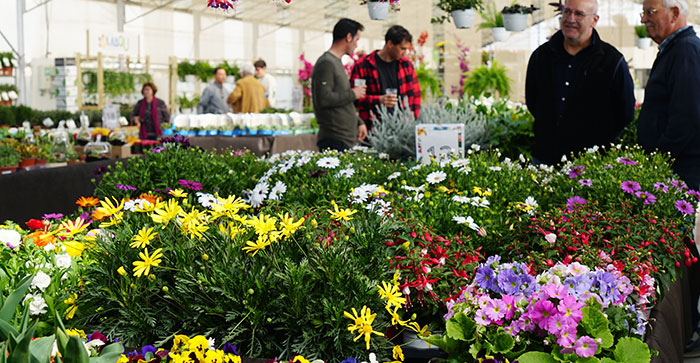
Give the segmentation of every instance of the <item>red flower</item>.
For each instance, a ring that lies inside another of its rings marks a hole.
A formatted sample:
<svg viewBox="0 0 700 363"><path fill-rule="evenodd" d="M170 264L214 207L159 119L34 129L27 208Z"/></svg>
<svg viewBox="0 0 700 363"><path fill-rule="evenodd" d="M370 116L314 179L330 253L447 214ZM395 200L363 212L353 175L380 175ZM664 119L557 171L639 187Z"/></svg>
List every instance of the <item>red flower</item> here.
<svg viewBox="0 0 700 363"><path fill-rule="evenodd" d="M34 219L30 219L29 221L25 223L32 231L40 230L45 228L45 226L42 220Z"/></svg>

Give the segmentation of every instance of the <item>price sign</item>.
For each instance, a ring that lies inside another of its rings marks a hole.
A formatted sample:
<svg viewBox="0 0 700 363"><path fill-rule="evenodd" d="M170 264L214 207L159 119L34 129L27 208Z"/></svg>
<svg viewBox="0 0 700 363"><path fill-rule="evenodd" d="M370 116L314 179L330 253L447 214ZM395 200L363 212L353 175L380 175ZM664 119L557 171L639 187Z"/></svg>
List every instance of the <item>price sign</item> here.
<svg viewBox="0 0 700 363"><path fill-rule="evenodd" d="M430 162L431 157L439 157L440 155L457 154L464 157L464 124L419 124L415 126L416 144L416 159L425 164Z"/></svg>
<svg viewBox="0 0 700 363"><path fill-rule="evenodd" d="M119 121L120 113L120 108L118 104L111 104L109 105L105 105L103 109L102 116L103 127L112 130L120 127Z"/></svg>

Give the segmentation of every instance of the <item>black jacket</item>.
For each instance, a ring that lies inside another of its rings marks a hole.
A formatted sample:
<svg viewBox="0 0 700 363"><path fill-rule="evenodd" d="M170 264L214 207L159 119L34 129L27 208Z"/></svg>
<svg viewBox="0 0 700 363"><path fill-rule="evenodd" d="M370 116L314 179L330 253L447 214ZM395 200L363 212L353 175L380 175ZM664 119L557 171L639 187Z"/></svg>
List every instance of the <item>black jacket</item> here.
<svg viewBox="0 0 700 363"><path fill-rule="evenodd" d="M697 188L700 181L700 41L692 27L683 30L667 43L657 56L651 71L645 90L645 97L638 121L638 141L645 150L650 152L657 149L662 152L670 152L675 161L672 167L685 181Z"/></svg>
<svg viewBox="0 0 700 363"><path fill-rule="evenodd" d="M534 129L535 139L532 152L534 157L547 164L557 164L563 155L567 155L571 152L578 152L595 145L607 146L634 117L634 104L633 83L625 60L621 53L609 44L602 41L594 28L591 44L573 57L566 52L563 45L564 39L561 31L556 32L549 41L536 49L530 57L526 80L526 105L534 117ZM562 86L557 84L555 70L566 62L574 62L578 64L572 80L568 85L568 100L564 103L560 113L558 99L562 95L556 90Z"/></svg>

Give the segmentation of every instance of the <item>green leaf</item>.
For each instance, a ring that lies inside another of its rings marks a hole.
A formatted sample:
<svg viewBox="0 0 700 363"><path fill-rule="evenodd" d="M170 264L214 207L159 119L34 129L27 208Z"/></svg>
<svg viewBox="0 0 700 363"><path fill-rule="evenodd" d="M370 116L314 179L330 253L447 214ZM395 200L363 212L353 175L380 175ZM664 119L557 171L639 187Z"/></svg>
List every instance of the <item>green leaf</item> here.
<svg viewBox="0 0 700 363"><path fill-rule="evenodd" d="M124 346L120 343L112 343L104 348L101 353L99 357L91 357L89 360L90 363L112 363L118 360L121 355L124 351Z"/></svg>
<svg viewBox="0 0 700 363"><path fill-rule="evenodd" d="M84 345L81 339L75 336L70 336L64 352L61 352L63 357L63 363L89 363L90 360L86 350L85 351Z"/></svg>
<svg viewBox="0 0 700 363"><path fill-rule="evenodd" d="M421 338L429 344L434 345L440 348L446 352L451 355L455 354L461 349L460 346L461 345L459 341L452 339L445 335L433 335L423 338Z"/></svg>
<svg viewBox="0 0 700 363"><path fill-rule="evenodd" d="M616 361L606 357L604 358L602 358L601 363L617 363Z"/></svg>
<svg viewBox="0 0 700 363"><path fill-rule="evenodd" d="M589 306L587 306L582 309L582 317L580 324L589 335L594 338L600 338L601 342L600 346L603 348L610 348L614 342L614 338L611 333L608 326L608 321L604 314L599 310Z"/></svg>
<svg viewBox="0 0 700 363"><path fill-rule="evenodd" d="M0 321L4 321L9 323L13 317L16 309L18 305L24 297L30 285L34 275L28 275L23 279L19 282L19 286L11 293L5 301L0 311Z"/></svg>
<svg viewBox="0 0 700 363"><path fill-rule="evenodd" d="M31 342L29 347L31 356L30 361L32 363L46 363L50 362L50 358L53 346L53 342L55 341L55 336L53 335L51 336L43 337L38 339Z"/></svg>
<svg viewBox="0 0 700 363"><path fill-rule="evenodd" d="M556 361L549 353L530 351L532 352L527 352L520 356L517 360L520 363L556 363Z"/></svg>
<svg viewBox="0 0 700 363"><path fill-rule="evenodd" d="M16 346L12 350L8 359L8 363L24 363L29 362L30 358L29 347L30 349L30 343L37 325L37 321L35 320L22 332L20 334L17 338L19 340Z"/></svg>
<svg viewBox="0 0 700 363"><path fill-rule="evenodd" d="M621 363L649 363L651 359L651 355L648 346L643 342L637 338L626 337L619 339L614 351L614 356L617 361Z"/></svg>
<svg viewBox="0 0 700 363"><path fill-rule="evenodd" d="M473 320L468 317L463 313L458 313L448 320L446 324L446 328L447 336L455 340L470 341L474 339L475 335L476 324Z"/></svg>
<svg viewBox="0 0 700 363"><path fill-rule="evenodd" d="M600 363L600 361L598 358L594 357L580 357L574 362L577 363Z"/></svg>
<svg viewBox="0 0 700 363"><path fill-rule="evenodd" d="M0 321L0 341L4 341L8 340L11 336L15 336L19 334L15 328L11 326L8 322L1 320Z"/></svg>
<svg viewBox="0 0 700 363"><path fill-rule="evenodd" d="M492 342L493 346L493 351L497 353L506 353L512 350L515 344L514 340L511 335L505 332L499 332L495 337Z"/></svg>

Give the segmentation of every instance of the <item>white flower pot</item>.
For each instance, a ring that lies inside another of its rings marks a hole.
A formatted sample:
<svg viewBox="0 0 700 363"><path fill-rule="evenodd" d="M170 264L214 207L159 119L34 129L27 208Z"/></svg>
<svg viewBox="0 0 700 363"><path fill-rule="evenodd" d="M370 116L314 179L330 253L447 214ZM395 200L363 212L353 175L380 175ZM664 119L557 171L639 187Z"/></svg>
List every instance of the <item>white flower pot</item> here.
<svg viewBox="0 0 700 363"><path fill-rule="evenodd" d="M464 9L462 10L455 10L451 12L452 17L454 21L456 27L462 29L470 28L473 24L474 20L474 9Z"/></svg>
<svg viewBox="0 0 700 363"><path fill-rule="evenodd" d="M194 83L196 80L196 76L191 74L189 74L184 76L185 80L185 82L192 83Z"/></svg>
<svg viewBox="0 0 700 363"><path fill-rule="evenodd" d="M528 18L528 14L523 14L517 13L513 14L509 14L503 13L503 18L505 29L508 31L520 31L524 30L527 26Z"/></svg>
<svg viewBox="0 0 700 363"><path fill-rule="evenodd" d="M637 38L636 42L636 46L641 49L646 49L650 47L652 39L647 37L645 38Z"/></svg>
<svg viewBox="0 0 700 363"><path fill-rule="evenodd" d="M504 27L493 27L495 28L491 28L494 41L498 42L506 40L508 38L509 34Z"/></svg>
<svg viewBox="0 0 700 363"><path fill-rule="evenodd" d="M383 20L387 17L390 5L389 0L385 1L374 2L370 1L367 2L369 13L370 18L373 20Z"/></svg>

